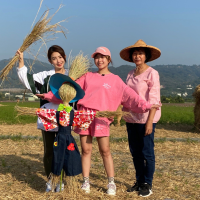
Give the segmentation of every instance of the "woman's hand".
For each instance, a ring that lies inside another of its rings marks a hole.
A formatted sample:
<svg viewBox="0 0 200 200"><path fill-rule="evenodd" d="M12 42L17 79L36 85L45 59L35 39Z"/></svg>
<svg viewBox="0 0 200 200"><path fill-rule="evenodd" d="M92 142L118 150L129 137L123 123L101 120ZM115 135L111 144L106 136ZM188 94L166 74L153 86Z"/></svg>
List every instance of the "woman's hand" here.
<svg viewBox="0 0 200 200"><path fill-rule="evenodd" d="M154 108L158 109L163 105L153 104L151 107L151 109Z"/></svg>
<svg viewBox="0 0 200 200"><path fill-rule="evenodd" d="M22 68L24 65L23 52L22 52L18 49L15 55L18 56L19 56L19 68Z"/></svg>
<svg viewBox="0 0 200 200"><path fill-rule="evenodd" d="M44 94L35 94L36 96L42 99L44 99Z"/></svg>
<svg viewBox="0 0 200 200"><path fill-rule="evenodd" d="M145 136L150 135L152 133L153 129L153 121L151 120L147 120L147 122L145 126Z"/></svg>
<svg viewBox="0 0 200 200"><path fill-rule="evenodd" d="M150 135L152 133L153 129L153 121L155 114L157 110L162 105L152 105L151 109L149 113L149 114L145 127L145 136Z"/></svg>

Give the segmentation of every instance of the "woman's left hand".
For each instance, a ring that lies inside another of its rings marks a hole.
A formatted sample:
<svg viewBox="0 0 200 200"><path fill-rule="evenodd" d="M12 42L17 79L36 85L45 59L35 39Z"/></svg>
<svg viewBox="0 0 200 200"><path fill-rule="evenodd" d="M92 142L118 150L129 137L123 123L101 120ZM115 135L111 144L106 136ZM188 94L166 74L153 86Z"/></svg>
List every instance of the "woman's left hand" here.
<svg viewBox="0 0 200 200"><path fill-rule="evenodd" d="M145 127L145 136L150 135L152 133L153 129L153 122L149 120L148 120Z"/></svg>

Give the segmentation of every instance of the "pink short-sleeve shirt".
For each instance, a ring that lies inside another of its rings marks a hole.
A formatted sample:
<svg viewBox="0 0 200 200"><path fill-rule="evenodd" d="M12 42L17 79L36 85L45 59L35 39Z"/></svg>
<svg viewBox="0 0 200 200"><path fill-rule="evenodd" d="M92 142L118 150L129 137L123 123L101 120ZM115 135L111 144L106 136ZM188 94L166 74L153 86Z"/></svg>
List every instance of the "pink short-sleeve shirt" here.
<svg viewBox="0 0 200 200"><path fill-rule="evenodd" d="M134 74L135 70L130 71L128 75L126 80L126 84L130 87L143 99L152 104L160 104L160 84L159 75L157 71L150 67L140 75L134 76ZM128 117L124 118L126 122L133 123L141 123L143 124L147 122L149 111L145 113L134 113L130 111L126 108L123 108L124 111L128 111L131 113L131 117ZM156 112L155 117L154 115L153 123L157 123L159 120L161 116L161 108L159 108Z"/></svg>

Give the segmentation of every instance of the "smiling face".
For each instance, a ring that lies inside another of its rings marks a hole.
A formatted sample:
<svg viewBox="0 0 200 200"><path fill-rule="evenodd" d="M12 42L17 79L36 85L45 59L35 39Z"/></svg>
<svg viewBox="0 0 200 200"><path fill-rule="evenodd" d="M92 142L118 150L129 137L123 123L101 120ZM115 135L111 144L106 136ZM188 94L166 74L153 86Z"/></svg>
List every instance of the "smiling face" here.
<svg viewBox="0 0 200 200"><path fill-rule="evenodd" d="M132 57L132 61L137 65L135 66L141 65L145 63L146 57L145 50L142 48L140 48L138 49L134 51L133 50Z"/></svg>
<svg viewBox="0 0 200 200"><path fill-rule="evenodd" d="M108 70L108 66L110 62L110 61L106 56L99 53L95 55L94 60L95 65L97 66L99 70L106 69L107 68Z"/></svg>
<svg viewBox="0 0 200 200"><path fill-rule="evenodd" d="M56 69L60 69L64 68L65 63L65 59L61 56L61 54L57 52L53 52L51 55L51 59L49 61L55 68Z"/></svg>

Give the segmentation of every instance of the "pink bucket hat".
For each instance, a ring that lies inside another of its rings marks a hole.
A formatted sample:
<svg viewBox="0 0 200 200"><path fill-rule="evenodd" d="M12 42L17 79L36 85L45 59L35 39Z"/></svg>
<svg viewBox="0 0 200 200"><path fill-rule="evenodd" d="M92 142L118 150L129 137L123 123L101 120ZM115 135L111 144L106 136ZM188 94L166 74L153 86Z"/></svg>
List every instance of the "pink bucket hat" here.
<svg viewBox="0 0 200 200"><path fill-rule="evenodd" d="M96 57L94 56L99 53L103 55L107 55L110 56L111 59L111 54L109 49L105 47L98 47L95 51L91 56L92 58Z"/></svg>

